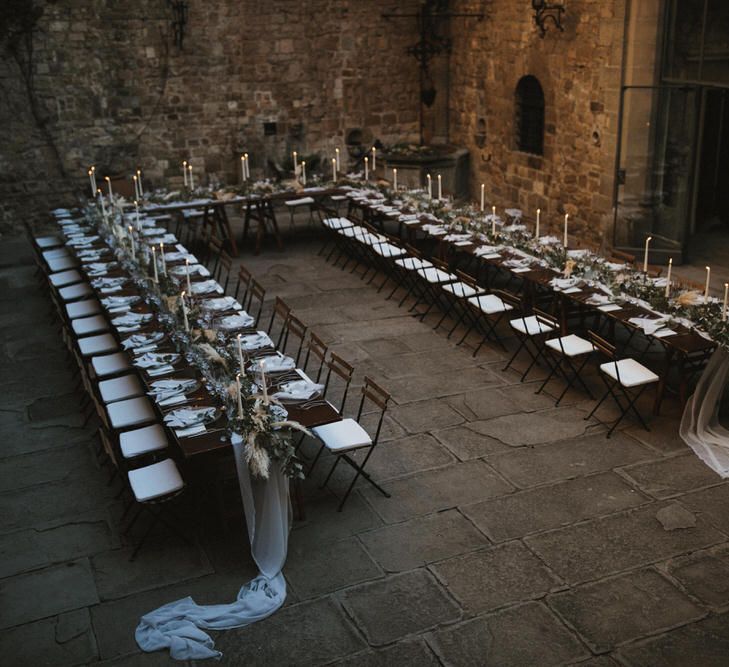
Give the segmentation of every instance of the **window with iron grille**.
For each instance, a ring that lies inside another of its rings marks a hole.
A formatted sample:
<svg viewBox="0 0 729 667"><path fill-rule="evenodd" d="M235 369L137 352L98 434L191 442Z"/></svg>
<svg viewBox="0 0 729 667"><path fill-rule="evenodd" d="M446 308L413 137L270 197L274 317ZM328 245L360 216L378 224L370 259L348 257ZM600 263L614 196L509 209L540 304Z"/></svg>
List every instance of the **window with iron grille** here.
<svg viewBox="0 0 729 667"><path fill-rule="evenodd" d="M527 75L519 80L516 90L516 110L517 144L518 150L532 154L543 155L544 113L544 96L542 88L535 76Z"/></svg>

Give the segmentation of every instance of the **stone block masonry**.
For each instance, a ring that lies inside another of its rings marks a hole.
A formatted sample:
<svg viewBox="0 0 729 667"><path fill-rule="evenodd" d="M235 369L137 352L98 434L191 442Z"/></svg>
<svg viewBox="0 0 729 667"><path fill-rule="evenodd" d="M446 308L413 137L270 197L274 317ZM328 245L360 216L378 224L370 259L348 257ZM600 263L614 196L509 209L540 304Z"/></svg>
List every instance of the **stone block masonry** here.
<svg viewBox="0 0 729 667"><path fill-rule="evenodd" d="M495 0L485 4L486 20L451 29L454 43L450 66L450 139L471 151L471 193L476 200L481 182L486 185L487 199L498 206L517 206L533 219L537 208L541 208L543 234L552 224L554 230L565 212L571 213L570 233L599 243L607 223L612 221L611 209L616 148L625 0L583 0L565 3L564 32L559 32L549 21L545 38L540 38L531 3ZM544 155L538 156L518 151L515 89L522 76L534 75L543 87L545 102L544 131ZM484 3L472 0L454 0L453 11L481 11ZM476 138L485 126L486 137L482 147L477 144Z"/></svg>
<svg viewBox="0 0 729 667"><path fill-rule="evenodd" d="M57 206L65 195L71 204L74 189L87 194L86 168L94 163L101 174L129 174L138 167L145 171L145 185L179 185L182 160L190 160L199 178L205 173L223 182L236 182L241 152L250 152L253 176L269 159L283 161L290 151L331 153L336 144L343 148L347 129L362 127L387 143L417 138L419 91L417 63L405 53L405 46L416 42L415 22L388 23L380 17L392 4L384 1L314 0L305 3L286 0L213 0L203 3L191 2L182 52L174 44L170 10L164 0L120 2L96 0L84 3L41 3L45 10L34 36L33 81L38 113L34 116L18 65L6 50L0 63L0 231L10 231L13 222ZM264 134L264 123L276 123L276 134ZM415 9L416 1L399 2L402 10ZM57 148L57 156L48 143L48 135Z"/></svg>

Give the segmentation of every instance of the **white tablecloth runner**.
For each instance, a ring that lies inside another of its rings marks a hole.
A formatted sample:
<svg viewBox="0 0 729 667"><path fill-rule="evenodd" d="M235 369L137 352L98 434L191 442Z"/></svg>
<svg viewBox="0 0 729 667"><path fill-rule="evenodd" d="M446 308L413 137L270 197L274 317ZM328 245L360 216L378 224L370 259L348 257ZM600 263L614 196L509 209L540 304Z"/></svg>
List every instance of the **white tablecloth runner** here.
<svg viewBox="0 0 729 667"><path fill-rule="evenodd" d="M148 652L169 649L171 657L178 660L190 660L221 657L221 653L214 648L214 642L204 629L222 630L245 626L273 614L284 602L286 597L286 585L282 570L286 559L288 538L291 522L291 511L289 495L289 481L276 465L272 465L269 480L252 479L244 455L244 445L240 437L233 437L233 446L252 554L261 574L241 588L235 601L228 604L201 606L189 597L167 604L143 616L136 631L136 640L141 649Z"/></svg>

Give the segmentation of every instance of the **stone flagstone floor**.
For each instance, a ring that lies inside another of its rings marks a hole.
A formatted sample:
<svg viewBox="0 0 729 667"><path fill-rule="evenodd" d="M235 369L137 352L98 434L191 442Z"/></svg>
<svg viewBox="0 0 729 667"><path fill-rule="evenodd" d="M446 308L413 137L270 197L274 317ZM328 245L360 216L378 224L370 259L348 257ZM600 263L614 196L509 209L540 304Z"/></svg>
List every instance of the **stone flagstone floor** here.
<svg viewBox="0 0 729 667"><path fill-rule="evenodd" d="M486 345L477 359L416 319L352 274L340 272L315 254L318 246L301 240L282 253L267 249L261 257L242 259L272 296L281 295L305 322L356 368L357 381L368 373L394 394L382 441L369 468L393 495L389 500L361 483L341 514L334 496L307 482L307 519L293 527L286 570L290 593L285 607L271 618L247 628L214 634L226 665L514 665L657 666L726 665L729 656L729 486L697 460L677 436L677 407L669 403L649 434L629 423L608 442L600 423L584 420L592 401L572 392L558 409L549 396L535 395L535 381L520 384L516 372L502 372L503 354ZM256 573L240 527L226 532L209 526L199 546L189 547L160 532L134 563L126 561L131 550L118 536L119 501L93 457L94 426L84 427L68 364L49 317L50 305L34 280L25 241L4 240L0 254L0 371L4 391L0 415L0 660L7 665L151 665L172 663L164 654L140 655L132 636L139 616L159 605L190 594L201 603L226 602ZM337 492L348 479L344 473L332 485Z"/></svg>

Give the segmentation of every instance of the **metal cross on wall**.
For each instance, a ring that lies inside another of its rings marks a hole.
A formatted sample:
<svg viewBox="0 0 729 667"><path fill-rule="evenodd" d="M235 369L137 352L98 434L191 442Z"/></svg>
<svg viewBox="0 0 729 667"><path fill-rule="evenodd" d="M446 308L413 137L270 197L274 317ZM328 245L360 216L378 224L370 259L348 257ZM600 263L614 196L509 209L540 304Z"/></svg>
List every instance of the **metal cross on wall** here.
<svg viewBox="0 0 729 667"><path fill-rule="evenodd" d="M420 143L423 144L423 112L422 105L429 107L433 105L437 93L430 72L430 64L433 58L441 54L451 52L452 40L447 36L440 33L439 28L442 22L454 18L474 18L480 21L484 18L484 13L473 13L453 12L449 11L449 0L424 0L419 11L412 13L383 13L382 17L387 20L405 18L416 18L420 40L415 44L406 48L406 53L416 59L420 67L420 95L421 99L420 114Z"/></svg>

